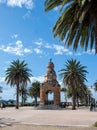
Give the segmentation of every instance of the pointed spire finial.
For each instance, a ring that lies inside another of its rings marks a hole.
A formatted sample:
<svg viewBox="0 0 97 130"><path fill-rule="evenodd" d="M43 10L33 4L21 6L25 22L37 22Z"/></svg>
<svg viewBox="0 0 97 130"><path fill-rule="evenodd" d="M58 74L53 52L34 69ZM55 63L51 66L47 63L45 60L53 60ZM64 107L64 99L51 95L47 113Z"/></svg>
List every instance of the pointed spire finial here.
<svg viewBox="0 0 97 130"><path fill-rule="evenodd" d="M50 58L50 62L52 62L52 58Z"/></svg>

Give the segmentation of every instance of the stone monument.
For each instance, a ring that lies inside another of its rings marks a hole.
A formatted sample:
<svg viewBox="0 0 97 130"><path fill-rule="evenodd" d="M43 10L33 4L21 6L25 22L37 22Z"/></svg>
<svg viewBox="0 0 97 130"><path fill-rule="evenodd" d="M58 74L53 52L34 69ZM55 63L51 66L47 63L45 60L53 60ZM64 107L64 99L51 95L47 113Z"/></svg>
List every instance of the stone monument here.
<svg viewBox="0 0 97 130"><path fill-rule="evenodd" d="M56 105L57 106L59 106L60 100L60 86L56 78L56 74L54 70L54 65L52 61L52 59L50 59L50 61L47 65L47 71L44 77L44 82L41 84L40 89L40 106L44 107L44 109L46 105L47 107L45 108L48 108L48 106L51 108L55 108ZM50 107L50 105L48 99L48 95L49 91L51 93L53 93L54 98L53 99L53 103L52 101L51 106L54 106L54 107Z"/></svg>

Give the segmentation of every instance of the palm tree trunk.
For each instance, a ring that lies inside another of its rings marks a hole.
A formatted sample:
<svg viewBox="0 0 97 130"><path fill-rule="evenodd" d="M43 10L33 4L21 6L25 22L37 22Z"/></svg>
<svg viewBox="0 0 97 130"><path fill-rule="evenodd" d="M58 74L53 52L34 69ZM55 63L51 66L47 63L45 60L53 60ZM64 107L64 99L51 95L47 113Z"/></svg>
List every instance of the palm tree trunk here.
<svg viewBox="0 0 97 130"><path fill-rule="evenodd" d="M79 107L79 98L77 96L76 100L77 104L77 107Z"/></svg>
<svg viewBox="0 0 97 130"><path fill-rule="evenodd" d="M24 94L24 105L26 101L26 94Z"/></svg>
<svg viewBox="0 0 97 130"><path fill-rule="evenodd" d="M74 94L73 96L72 94L72 110L76 110L76 103L75 99L76 99Z"/></svg>
<svg viewBox="0 0 97 130"><path fill-rule="evenodd" d="M19 109L19 84L17 84L16 92L17 90L16 95L16 109Z"/></svg>
<svg viewBox="0 0 97 130"><path fill-rule="evenodd" d="M85 100L86 105L88 106L89 105L88 100L88 95L86 95Z"/></svg>
<svg viewBox="0 0 97 130"><path fill-rule="evenodd" d="M23 101L24 99L23 96L23 92L22 94L22 107L24 103Z"/></svg>
<svg viewBox="0 0 97 130"><path fill-rule="evenodd" d="M76 97L75 92L73 86L72 89L72 110L75 110L76 108Z"/></svg>
<svg viewBox="0 0 97 130"><path fill-rule="evenodd" d="M35 107L37 107L37 97L35 97Z"/></svg>

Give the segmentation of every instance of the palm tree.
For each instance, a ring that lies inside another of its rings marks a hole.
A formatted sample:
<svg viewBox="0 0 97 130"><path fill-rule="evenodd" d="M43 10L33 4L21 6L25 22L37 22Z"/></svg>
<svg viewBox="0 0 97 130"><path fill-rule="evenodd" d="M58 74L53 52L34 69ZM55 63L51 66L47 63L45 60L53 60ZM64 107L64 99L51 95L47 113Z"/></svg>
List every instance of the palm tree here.
<svg viewBox="0 0 97 130"><path fill-rule="evenodd" d="M29 95L33 98L34 96L35 100L35 106L37 106L37 97L40 97L40 82L36 81L35 82L34 81L29 89Z"/></svg>
<svg viewBox="0 0 97 130"><path fill-rule="evenodd" d="M97 93L97 80L94 84L94 89Z"/></svg>
<svg viewBox="0 0 97 130"><path fill-rule="evenodd" d="M0 85L0 93L2 93L2 87ZM0 97L1 99L1 95Z"/></svg>
<svg viewBox="0 0 97 130"><path fill-rule="evenodd" d="M63 91L65 98L65 102L67 102L67 88L66 87L62 87L61 90L62 93Z"/></svg>
<svg viewBox="0 0 97 130"><path fill-rule="evenodd" d="M90 104L92 97L92 93L90 89L88 88L90 87L87 87L85 93L85 98L86 104L90 105Z"/></svg>
<svg viewBox="0 0 97 130"><path fill-rule="evenodd" d="M22 84L19 89L19 93L22 99L22 107L25 103L25 102L27 99L28 92L26 86Z"/></svg>
<svg viewBox="0 0 97 130"><path fill-rule="evenodd" d="M60 11L61 14L59 18L56 22L53 28L54 36L54 37L59 36L59 37L62 42L65 38L65 44L68 48L71 45L73 45L73 49L75 50L77 49L79 45L87 51L88 47L89 47L91 51L94 47L95 45L95 53L97 53L97 0L45 0L45 11L48 11L56 7L59 7Z"/></svg>
<svg viewBox="0 0 97 130"><path fill-rule="evenodd" d="M85 103L88 104L89 103L88 100L89 102L88 97L88 93L89 95L88 90L89 90L87 86L84 84L82 84L78 86L77 89L76 94L76 98L77 106L79 106L79 100L81 103Z"/></svg>
<svg viewBox="0 0 97 130"><path fill-rule="evenodd" d="M2 87L0 85L0 93L2 93Z"/></svg>
<svg viewBox="0 0 97 130"><path fill-rule="evenodd" d="M96 97L97 87L97 79L96 82L94 84L95 96ZM95 103L96 101L96 100L95 98Z"/></svg>
<svg viewBox="0 0 97 130"><path fill-rule="evenodd" d="M27 84L29 80L30 83L30 78L29 78L31 75L30 71L31 72L30 68L29 70L27 66L28 64L25 63L25 61L21 61L17 60L12 62L11 63L11 64L9 68L7 68L6 72L6 76L5 81L8 82L6 83L11 85L9 86L16 86L16 109L20 108L19 107L19 88L21 85L22 84L28 85Z"/></svg>
<svg viewBox="0 0 97 130"><path fill-rule="evenodd" d="M73 105L72 103L72 109L77 109L75 108L76 104L76 100L75 102L76 98L76 94L77 88L78 86L83 84L85 80L86 81L87 81L86 76L87 71L85 69L86 67L81 65L79 61L78 63L76 60L70 59L72 60L67 60L65 67L65 68L60 70L60 75L63 80L63 84L64 82L68 87L68 89L69 87L72 92L72 101Z"/></svg>
<svg viewBox="0 0 97 130"><path fill-rule="evenodd" d="M76 103L79 108L79 100L80 102L80 103L84 103L88 104L89 103L88 100L89 102L88 94L89 94L87 90L88 90L88 87L87 86L83 84L84 85L81 85L77 86L75 91L76 99ZM67 97L70 98L72 97L72 90L69 86L69 88L67 87L66 91L67 89L66 93L67 91Z"/></svg>

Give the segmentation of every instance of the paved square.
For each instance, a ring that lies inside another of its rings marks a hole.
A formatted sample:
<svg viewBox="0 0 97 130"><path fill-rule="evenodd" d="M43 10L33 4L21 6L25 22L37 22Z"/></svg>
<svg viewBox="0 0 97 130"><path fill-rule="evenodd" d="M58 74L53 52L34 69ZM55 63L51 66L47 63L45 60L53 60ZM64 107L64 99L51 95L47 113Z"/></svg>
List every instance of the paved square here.
<svg viewBox="0 0 97 130"><path fill-rule="evenodd" d="M69 110L36 110L31 107L20 107L20 109L18 110L14 108L4 108L2 111L0 108L0 126L4 126L9 125L9 126L15 124L32 124L43 125L47 125L64 126L92 126L93 123L97 121L97 112L95 111L90 112L88 108L73 110L67 109Z"/></svg>

